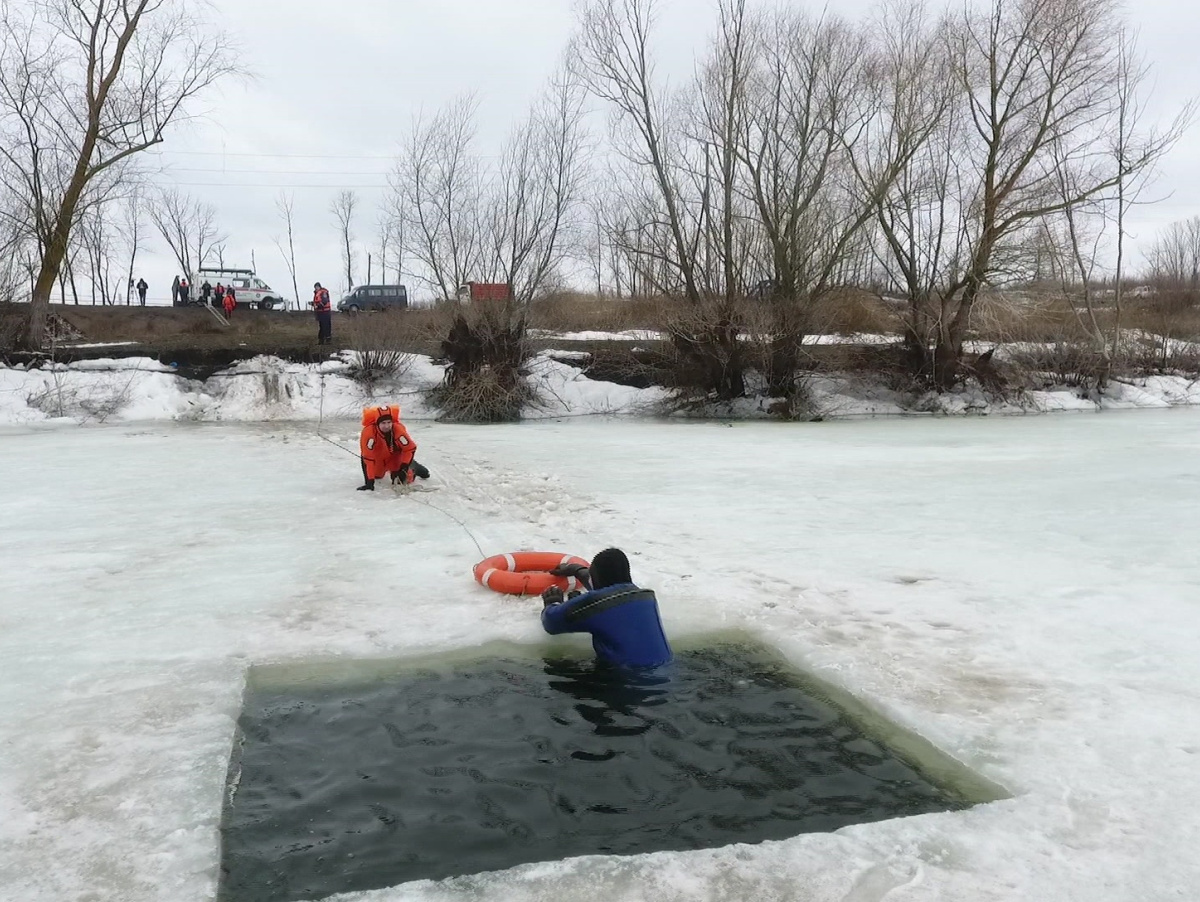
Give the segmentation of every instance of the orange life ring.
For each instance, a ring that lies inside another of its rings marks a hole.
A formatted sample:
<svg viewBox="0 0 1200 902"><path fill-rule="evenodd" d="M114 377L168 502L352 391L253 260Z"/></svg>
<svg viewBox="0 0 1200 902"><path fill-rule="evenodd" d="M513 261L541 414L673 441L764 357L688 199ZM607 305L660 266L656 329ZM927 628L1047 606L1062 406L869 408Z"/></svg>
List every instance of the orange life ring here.
<svg viewBox="0 0 1200 902"><path fill-rule="evenodd" d="M588 568L589 562L576 556L554 552L515 552L492 556L476 564L473 569L474 576L481 585L501 593L515 595L539 595L546 589L556 585L565 591L585 589L575 577L558 577L547 571L566 564L578 564Z"/></svg>

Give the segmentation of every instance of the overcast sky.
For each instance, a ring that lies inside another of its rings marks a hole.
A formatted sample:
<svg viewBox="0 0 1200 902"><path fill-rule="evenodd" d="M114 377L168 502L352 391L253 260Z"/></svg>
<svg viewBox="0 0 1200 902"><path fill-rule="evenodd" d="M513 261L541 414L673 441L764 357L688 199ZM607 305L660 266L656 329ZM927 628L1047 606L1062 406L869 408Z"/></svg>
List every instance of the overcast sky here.
<svg viewBox="0 0 1200 902"><path fill-rule="evenodd" d="M250 265L252 251L260 276L290 296L290 278L272 239L282 232L274 201L282 188L296 196L298 279L303 301L318 279L337 292L345 286L330 203L338 191L353 187L363 200L357 232L363 246L375 244L375 221L397 145L417 112L430 111L469 91L480 98L479 149L494 154L510 126L523 114L557 64L574 27L571 0L214 0L215 16L240 44L254 79L226 85L203 98L208 118L198 127L175 133L154 159L156 184L174 185L220 207L227 244L226 265ZM1200 93L1200 15L1195 0L1144 0L1130 6L1130 22L1139 29L1142 48L1154 68L1150 115L1169 119L1189 97ZM1193 127L1163 166L1148 195L1166 200L1136 211L1131 226L1135 248L1145 246L1162 224L1200 214L1200 127ZM677 84L688 78L715 20L715 0L664 0L655 49L662 74ZM155 243L137 265L155 296L166 298L176 266L166 248ZM874 2L841 0L833 8L846 17L865 15ZM364 259L356 281L366 281Z"/></svg>

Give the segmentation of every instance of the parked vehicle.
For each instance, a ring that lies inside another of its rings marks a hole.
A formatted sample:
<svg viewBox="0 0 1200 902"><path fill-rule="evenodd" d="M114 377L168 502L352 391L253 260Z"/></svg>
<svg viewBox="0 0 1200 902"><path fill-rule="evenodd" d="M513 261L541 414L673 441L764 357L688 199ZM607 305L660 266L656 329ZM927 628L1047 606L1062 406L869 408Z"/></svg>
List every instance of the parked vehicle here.
<svg viewBox="0 0 1200 902"><path fill-rule="evenodd" d="M506 283L492 283L470 282L458 288L457 296L460 304L464 304L493 301L498 302L504 302L512 299L512 286Z"/></svg>
<svg viewBox="0 0 1200 902"><path fill-rule="evenodd" d="M405 309L409 306L406 285L364 285L355 288L338 302L337 311L345 313L354 314L364 311Z"/></svg>
<svg viewBox="0 0 1200 902"><path fill-rule="evenodd" d="M190 279L192 286L192 298L198 298L200 286L206 281L215 287L219 283L234 289L238 306L252 307L265 310L284 309L289 305L287 299L257 276L253 270L234 268L211 268L205 267L198 270Z"/></svg>

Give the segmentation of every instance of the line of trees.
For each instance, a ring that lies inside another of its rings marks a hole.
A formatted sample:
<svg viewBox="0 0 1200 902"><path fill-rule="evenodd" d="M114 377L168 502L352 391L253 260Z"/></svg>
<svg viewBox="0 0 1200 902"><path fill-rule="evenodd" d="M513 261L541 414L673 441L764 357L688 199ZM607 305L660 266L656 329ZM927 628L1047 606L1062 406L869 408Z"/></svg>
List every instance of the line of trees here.
<svg viewBox="0 0 1200 902"><path fill-rule="evenodd" d="M1163 130L1145 126L1136 99L1144 75L1114 0L989 0L936 16L916 0L886 0L869 20L856 22L795 7L751 12L745 0L719 0L719 27L691 85L669 92L655 74L651 39L659 0L591 0L583 6L577 52L590 89L614 111L615 174L606 181L628 188L609 202L605 228L614 282L637 280L661 292L684 296L696 305L722 298L716 316L728 319L732 301L764 287L771 316L768 379L772 394L788 394L795 384L798 350L824 295L848 284L876 285L907 299L906 334L915 370L944 390L957 382L963 363L964 341L975 306L987 286L1030 278L1047 235L1082 262L1085 227L1116 218L1122 249L1124 216L1145 177L1178 138L1191 116L1190 107ZM1074 273L1087 282L1092 267Z"/></svg>
<svg viewBox="0 0 1200 902"><path fill-rule="evenodd" d="M88 234L105 236L109 203L127 197L136 181L138 156L163 141L168 127L187 118L194 98L235 69L231 43L224 35L209 28L198 13L199 0L0 0L0 190L7 227L1 234L16 234L16 257L32 279L28 344L41 347L51 291L62 277L72 278L73 245L86 244ZM87 253L93 280L108 279L104 249L94 246Z"/></svg>
<svg viewBox="0 0 1200 902"><path fill-rule="evenodd" d="M816 313L827 298L851 284L903 296L906 339L914 372L944 390L960 379L971 318L987 288L1045 274L1076 287L1079 320L1103 356L1115 354L1125 259L1125 219L1153 169L1191 121L1191 107L1163 127L1146 123L1140 100L1146 75L1116 0L980 0L937 13L918 0L883 0L869 19L855 21L800 6L752 8L746 0L718 0L716 28L687 83L672 88L656 69L653 37L661 0L582 0L568 61L508 137L496 162L488 165L476 146L477 99L471 95L415 120L405 136L376 225L381 273L411 273L438 297L451 299L466 280L508 282L522 303L558 287L583 268L600 292L677 297L695 311L687 342L713 344L732 368L746 330L757 329L764 350L757 362L775 396L793 392L805 337L820 326ZM76 264L100 287L122 281L114 243L135 249L144 230L132 197L138 154L162 140L167 126L187 116L190 101L230 68L229 40L199 24L186 0L50 0L34 5L3 1L0 68L0 287L33 281L30 342L37 344L52 286L73 280ZM222 245L210 208L191 198L168 192L142 196L152 224L186 272ZM1194 221L1165 234L1149 261L1157 277L1180 285L1198 266L1185 250ZM360 198L346 190L328 208L338 230L347 285L362 271L356 244ZM1114 273L1103 249L1116 244L1117 319L1098 317L1089 286ZM297 290L293 199L277 201L285 235L275 240ZM584 127L589 96L610 114L603 153ZM739 394L745 383L735 371L719 391ZM754 299L756 323L746 323L746 298Z"/></svg>

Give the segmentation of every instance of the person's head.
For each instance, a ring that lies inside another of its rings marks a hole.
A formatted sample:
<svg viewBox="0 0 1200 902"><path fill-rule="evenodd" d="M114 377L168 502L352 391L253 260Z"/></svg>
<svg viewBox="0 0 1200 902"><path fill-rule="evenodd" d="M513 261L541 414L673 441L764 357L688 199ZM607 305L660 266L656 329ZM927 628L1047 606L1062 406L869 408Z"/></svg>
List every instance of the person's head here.
<svg viewBox="0 0 1200 902"><path fill-rule="evenodd" d="M593 589L601 589L621 584L632 583L629 560L623 552L616 548L610 548L602 551L596 555L591 564L590 575Z"/></svg>
<svg viewBox="0 0 1200 902"><path fill-rule="evenodd" d="M317 282L315 283L314 284L314 290L319 290L322 288L321 283Z"/></svg>

